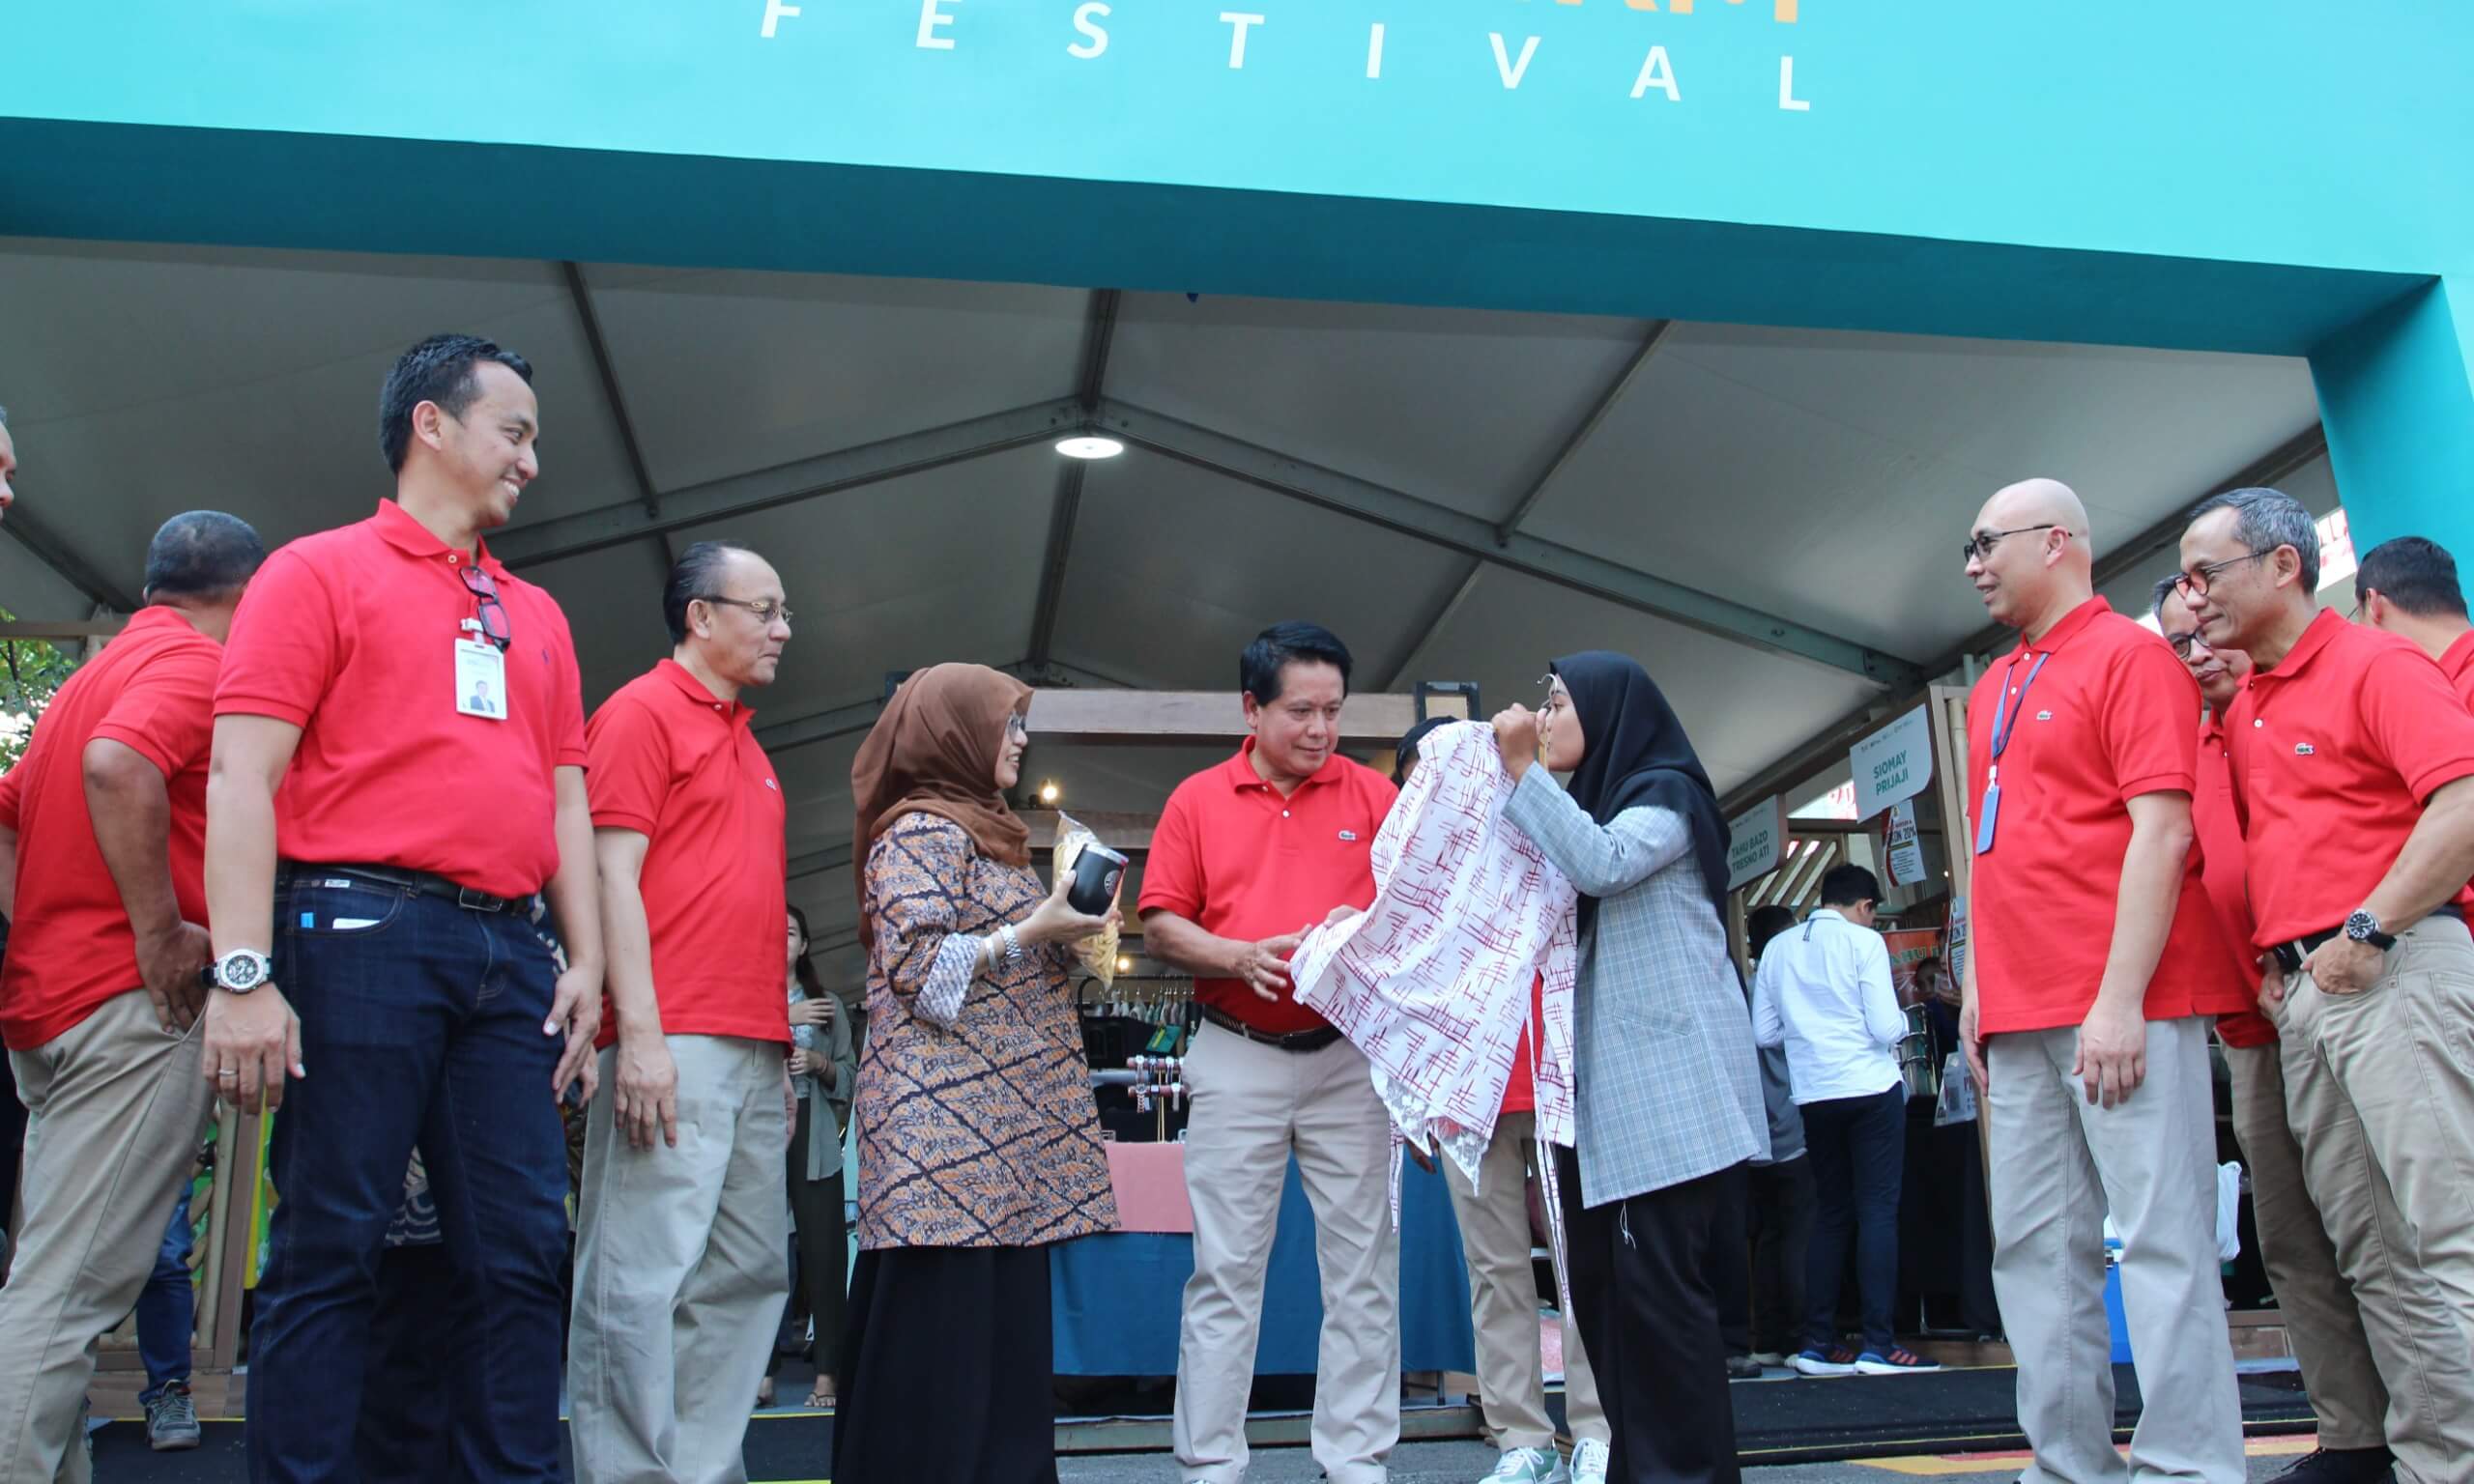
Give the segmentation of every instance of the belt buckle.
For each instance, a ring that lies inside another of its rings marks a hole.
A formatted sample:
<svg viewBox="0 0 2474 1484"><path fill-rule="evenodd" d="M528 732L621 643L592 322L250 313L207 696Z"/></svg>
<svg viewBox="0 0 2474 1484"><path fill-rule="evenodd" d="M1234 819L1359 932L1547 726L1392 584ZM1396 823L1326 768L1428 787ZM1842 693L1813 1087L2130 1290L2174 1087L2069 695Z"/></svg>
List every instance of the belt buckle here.
<svg viewBox="0 0 2474 1484"><path fill-rule="evenodd" d="M503 909L504 903L502 899L471 888L458 885L456 900L461 909L484 912L497 912Z"/></svg>

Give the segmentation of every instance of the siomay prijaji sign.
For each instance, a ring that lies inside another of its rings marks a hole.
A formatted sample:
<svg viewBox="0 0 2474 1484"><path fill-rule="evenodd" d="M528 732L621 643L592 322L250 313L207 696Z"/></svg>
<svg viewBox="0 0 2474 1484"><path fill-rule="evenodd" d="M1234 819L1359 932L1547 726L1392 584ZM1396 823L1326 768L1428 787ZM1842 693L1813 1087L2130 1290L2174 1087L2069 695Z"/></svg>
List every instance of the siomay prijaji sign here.
<svg viewBox="0 0 2474 1484"><path fill-rule="evenodd" d="M1684 101L1687 62L1660 42L1645 43L1636 68L1626 52L1619 65L1603 55L1590 57L1587 71L1619 87L1628 77L1629 97L1638 100L1655 95L1674 104ZM1111 58L1113 5L1108 0L1083 0L1058 8L1056 44L1078 61L1108 66ZM957 51L971 44L970 12L974 5L1017 7L1017 0L917 0L914 45L926 51ZM1282 44L1276 10L1222 10L1216 18L1224 30L1226 68L1243 72L1251 56ZM1539 56L1544 38L1515 30L1470 35L1469 47L1489 55L1503 89L1519 91ZM1744 0L1551 0L1558 7L1597 6L1682 16L1745 7ZM811 0L761 0L760 39L772 42L791 34ZM1384 80L1391 21L1369 21L1365 39L1364 77L1372 83ZM1777 108L1790 112L1810 112L1812 100L1798 96L1793 54L1781 52L1777 70ZM1798 21L1799 0L1766 0L1775 25L1792 27ZM888 0L888 13L899 7L906 24L910 17L910 0ZM1544 6L1546 0L1516 0L1520 4Z"/></svg>

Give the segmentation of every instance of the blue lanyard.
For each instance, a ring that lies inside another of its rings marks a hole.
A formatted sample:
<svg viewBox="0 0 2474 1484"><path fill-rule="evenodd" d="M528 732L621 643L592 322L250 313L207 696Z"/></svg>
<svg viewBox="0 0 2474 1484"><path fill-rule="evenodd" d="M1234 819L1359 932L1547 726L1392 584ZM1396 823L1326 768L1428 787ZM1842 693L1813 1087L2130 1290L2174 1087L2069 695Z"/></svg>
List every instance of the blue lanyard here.
<svg viewBox="0 0 2474 1484"><path fill-rule="evenodd" d="M1988 777L1990 781L2015 731L2015 724L2028 692L2044 667L2053 656L2049 650L2038 657L2026 682L2015 693L2005 696L1997 707L1997 715L1991 742L1991 758L1988 769ZM2016 660L2011 664L2011 673L2015 674Z"/></svg>
<svg viewBox="0 0 2474 1484"><path fill-rule="evenodd" d="M2052 656L2052 650L2039 656L2026 682L1999 704L1991 743L1986 786L1977 810L1977 836L1973 846L1979 856L1993 849L2000 800L2000 788L1998 778L1999 762L2014 734L2015 723L2035 679ZM2013 659L2003 689L2008 692L2007 679L2015 673L2017 661Z"/></svg>

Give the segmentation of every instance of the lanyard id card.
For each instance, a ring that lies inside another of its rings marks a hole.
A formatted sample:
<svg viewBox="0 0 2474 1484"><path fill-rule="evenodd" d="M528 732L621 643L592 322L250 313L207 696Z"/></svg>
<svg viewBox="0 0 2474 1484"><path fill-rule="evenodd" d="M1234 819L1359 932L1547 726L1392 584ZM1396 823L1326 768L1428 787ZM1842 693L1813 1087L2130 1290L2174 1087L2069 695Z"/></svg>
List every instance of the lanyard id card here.
<svg viewBox="0 0 2474 1484"><path fill-rule="evenodd" d="M2048 652L2039 656L2026 682L1998 705L1991 746L1986 787L1978 811L1974 854L1987 854L1994 846L2000 799L1999 761L2012 739L2017 719L2024 706L2027 695L2052 654Z"/></svg>
<svg viewBox="0 0 2474 1484"><path fill-rule="evenodd" d="M503 653L493 644L459 639L454 642L454 694L456 713L502 723L508 717L508 700Z"/></svg>

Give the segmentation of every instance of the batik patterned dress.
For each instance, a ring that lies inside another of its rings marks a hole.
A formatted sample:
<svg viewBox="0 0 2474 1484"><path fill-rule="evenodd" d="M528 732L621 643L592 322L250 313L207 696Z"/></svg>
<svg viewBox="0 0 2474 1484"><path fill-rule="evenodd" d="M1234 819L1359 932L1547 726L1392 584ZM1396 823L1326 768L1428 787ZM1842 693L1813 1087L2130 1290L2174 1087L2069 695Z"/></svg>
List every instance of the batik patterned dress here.
<svg viewBox="0 0 2474 1484"><path fill-rule="evenodd" d="M862 1248L916 1247L1033 1246L1116 1228L1117 1214L1075 1002L1071 951L1059 945L1029 948L984 979L975 974L983 938L1029 914L1046 894L1035 871L987 859L962 827L939 816L916 813L903 816L871 847L866 877L875 931L868 982L869 1027L856 1094L859 1239Z"/></svg>

